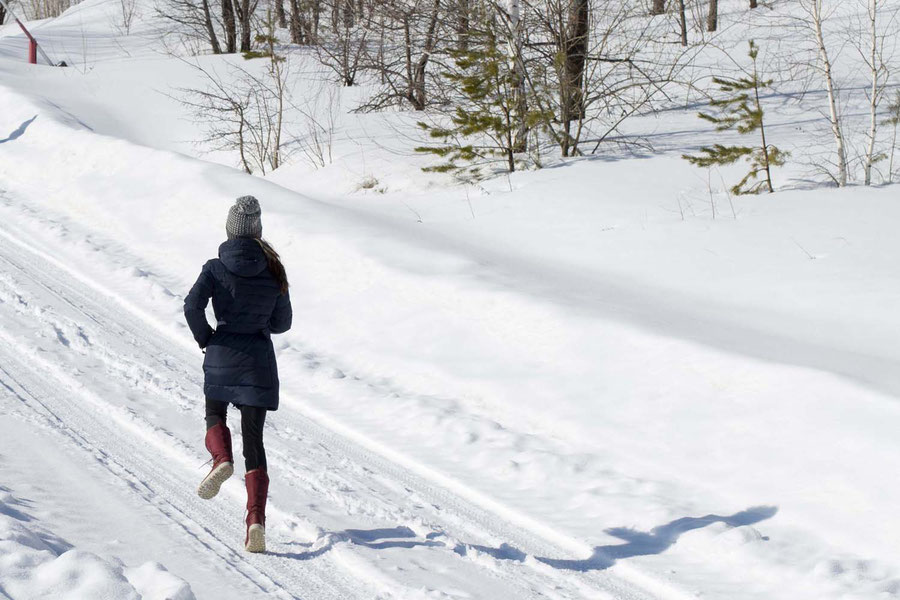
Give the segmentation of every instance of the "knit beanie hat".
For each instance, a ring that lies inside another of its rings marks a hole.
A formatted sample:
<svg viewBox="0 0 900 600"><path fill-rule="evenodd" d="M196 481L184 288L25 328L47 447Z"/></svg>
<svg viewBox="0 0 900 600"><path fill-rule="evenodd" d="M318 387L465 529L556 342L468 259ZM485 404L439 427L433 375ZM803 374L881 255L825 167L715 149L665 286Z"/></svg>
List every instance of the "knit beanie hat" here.
<svg viewBox="0 0 900 600"><path fill-rule="evenodd" d="M258 201L254 196L247 196L239 197L229 211L226 223L226 231L228 239L232 239L241 237L260 238L262 234L261 211Z"/></svg>

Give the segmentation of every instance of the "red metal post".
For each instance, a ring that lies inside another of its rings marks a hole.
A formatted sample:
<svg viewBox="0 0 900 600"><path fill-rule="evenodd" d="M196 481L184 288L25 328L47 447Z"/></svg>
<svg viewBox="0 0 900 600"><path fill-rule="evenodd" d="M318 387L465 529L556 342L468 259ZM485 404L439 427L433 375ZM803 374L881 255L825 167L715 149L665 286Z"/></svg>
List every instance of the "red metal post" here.
<svg viewBox="0 0 900 600"><path fill-rule="evenodd" d="M29 43L29 64L37 64L37 43L35 39L21 21L17 17L16 19L17 23L24 33L28 39Z"/></svg>
<svg viewBox="0 0 900 600"><path fill-rule="evenodd" d="M29 44L28 53L28 59L30 64L37 64L37 56L39 52L48 65L54 64L49 58L22 22L11 9L7 0L0 0L0 5L5 8L8 15L15 20L26 36Z"/></svg>

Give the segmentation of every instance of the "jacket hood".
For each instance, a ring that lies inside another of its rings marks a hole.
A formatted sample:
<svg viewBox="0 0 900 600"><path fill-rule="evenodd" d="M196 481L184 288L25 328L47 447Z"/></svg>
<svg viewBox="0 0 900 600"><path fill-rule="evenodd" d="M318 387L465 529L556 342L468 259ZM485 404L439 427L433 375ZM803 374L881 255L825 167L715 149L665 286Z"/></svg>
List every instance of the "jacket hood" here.
<svg viewBox="0 0 900 600"><path fill-rule="evenodd" d="M267 259L261 247L255 238L236 238L222 243L219 247L219 258L228 271L243 277L250 277L258 275L268 267Z"/></svg>

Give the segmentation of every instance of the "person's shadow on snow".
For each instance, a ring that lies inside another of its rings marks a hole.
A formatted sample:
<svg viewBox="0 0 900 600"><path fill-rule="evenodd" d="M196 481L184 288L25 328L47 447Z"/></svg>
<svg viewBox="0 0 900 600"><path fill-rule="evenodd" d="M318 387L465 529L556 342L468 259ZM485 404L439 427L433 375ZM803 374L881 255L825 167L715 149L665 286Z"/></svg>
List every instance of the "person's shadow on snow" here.
<svg viewBox="0 0 900 600"><path fill-rule="evenodd" d="M770 518L777 513L777 506L758 506L727 516L710 514L702 517L684 517L645 532L625 527L608 528L605 532L626 542L622 544L615 544L595 547L591 556L582 560L562 559L534 556L535 559L554 568L579 571L602 570L613 566L617 560L636 556L660 554L675 544L680 536L689 531L702 528L719 521L731 527L748 526ZM288 545L300 546L304 550L297 552L270 552L271 555L300 560L314 559L329 551L339 542L350 542L356 545L376 549L426 547L448 547L444 542L433 539L438 533L429 534L425 540L418 540L415 532L404 526L367 530L351 529L327 534L319 541L312 543L289 542ZM463 557L471 550L489 555L499 560L508 560L523 562L527 557L526 553L508 544L502 544L497 548L474 544L458 544L451 550Z"/></svg>
<svg viewBox="0 0 900 600"><path fill-rule="evenodd" d="M18 128L13 131L4 139L0 139L0 144L15 140L22 136L30 125L35 121L38 115L36 115L20 124Z"/></svg>
<svg viewBox="0 0 900 600"><path fill-rule="evenodd" d="M605 532L627 543L601 546L595 547L590 558L580 560L558 559L539 557L534 558L555 568L579 571L602 570L613 566L617 560L637 556L660 554L675 544L682 534L718 522L734 527L752 525L772 517L777 513L777 506L759 506L747 509L730 516L722 516L712 514L700 517L684 517L654 528L647 532L624 527L609 528Z"/></svg>
<svg viewBox="0 0 900 600"><path fill-rule="evenodd" d="M417 534L409 528L404 526L400 526L393 528L383 528L367 530L353 529L348 529L341 532L333 532L325 535L321 542L311 544L292 542L288 545L296 545L305 548L302 552L270 552L271 555L300 560L310 560L330 551L337 542L350 542L355 545L374 549L403 548L445 546L442 542L435 541L429 538L424 540L416 540Z"/></svg>

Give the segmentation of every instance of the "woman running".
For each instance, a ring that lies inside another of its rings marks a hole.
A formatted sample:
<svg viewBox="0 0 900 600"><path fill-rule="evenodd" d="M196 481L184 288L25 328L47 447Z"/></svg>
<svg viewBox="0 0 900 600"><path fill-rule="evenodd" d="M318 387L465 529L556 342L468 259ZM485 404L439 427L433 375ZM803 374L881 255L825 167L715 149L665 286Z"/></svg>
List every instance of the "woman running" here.
<svg viewBox="0 0 900 600"><path fill-rule="evenodd" d="M270 335L286 332L291 328L292 312L285 270L276 251L262 239L261 213L258 201L252 195L239 198L229 210L226 226L227 239L218 249L218 258L207 261L198 279L185 299L184 313L194 338L205 353L203 368L205 377L204 390L206 402L206 447L212 455L212 469L199 485L198 495L208 500L217 494L222 484L234 471L230 430L226 424L226 409L230 402L241 411L241 426L246 473L247 505L245 548L250 552L265 552L265 508L269 481L263 439L263 429L267 411L277 410L279 402L279 385L275 353ZM211 297L217 324L214 330L208 323L205 311Z"/></svg>

